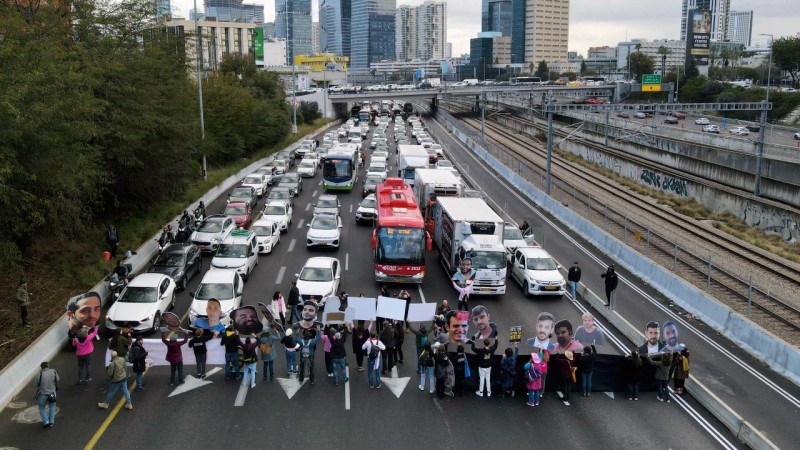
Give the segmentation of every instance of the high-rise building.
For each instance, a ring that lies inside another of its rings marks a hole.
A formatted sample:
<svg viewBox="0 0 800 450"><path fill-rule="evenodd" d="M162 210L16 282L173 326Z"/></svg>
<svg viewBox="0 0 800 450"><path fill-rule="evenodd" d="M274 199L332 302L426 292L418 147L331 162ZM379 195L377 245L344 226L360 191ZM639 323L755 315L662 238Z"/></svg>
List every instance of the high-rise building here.
<svg viewBox="0 0 800 450"><path fill-rule="evenodd" d="M728 35L726 40L730 42L742 44L746 46L751 46L752 33L753 11L730 11L728 22Z"/></svg>
<svg viewBox="0 0 800 450"><path fill-rule="evenodd" d="M368 69L371 62L378 62L382 60L395 60L395 20L396 0L352 0L351 45L351 68L356 69Z"/></svg>
<svg viewBox="0 0 800 450"><path fill-rule="evenodd" d="M687 30L689 18L689 12L696 9L703 10L709 10L711 13L711 34L710 39L713 41L725 41L727 34L728 22L730 7L730 0L682 0L681 29L680 40L687 41Z"/></svg>
<svg viewBox="0 0 800 450"><path fill-rule="evenodd" d="M186 56L192 63L192 68L199 57L200 66L205 70L215 70L226 55L237 55L241 57L251 54L253 47L253 29L257 26L253 23L237 22L226 22L202 20L198 22L182 19L174 19L166 22L166 27L176 33L182 35L189 31L199 30L198 39L186 39L183 43Z"/></svg>
<svg viewBox="0 0 800 450"><path fill-rule="evenodd" d="M319 38L319 48L321 53L331 53L342 56L349 56L351 51L351 0L320 0L319 7L319 21L320 25Z"/></svg>
<svg viewBox="0 0 800 450"><path fill-rule="evenodd" d="M171 4L170 0L155 0L155 13L157 21L165 20L169 20L171 17Z"/></svg>
<svg viewBox="0 0 800 450"><path fill-rule="evenodd" d="M495 44L494 39L503 37L501 32L480 32L476 38L470 39L470 58L469 63L473 68L473 76L482 79L492 79L496 76L493 68Z"/></svg>
<svg viewBox="0 0 800 450"><path fill-rule="evenodd" d="M416 50L417 58L426 61L432 59L444 59L446 50L445 48L447 41L447 5L444 1L426 0L423 4L417 7L417 30L416 34L417 38Z"/></svg>
<svg viewBox="0 0 800 450"><path fill-rule="evenodd" d="M525 7L525 31L524 62L536 64L543 60L548 63L555 62L566 62L568 50L569 20L569 0L526 0Z"/></svg>
<svg viewBox="0 0 800 450"><path fill-rule="evenodd" d="M312 54L316 54L320 53L320 26L319 22L312 22L311 34L312 36L312 48L311 50Z"/></svg>
<svg viewBox="0 0 800 450"><path fill-rule="evenodd" d="M600 47L589 47L587 57L589 59L599 59L616 58L617 54L617 47L604 46Z"/></svg>
<svg viewBox="0 0 800 450"><path fill-rule="evenodd" d="M512 21L513 17L512 4L512 0L482 0L482 24L481 31L486 32L499 32L504 36L512 36Z"/></svg>
<svg viewBox="0 0 800 450"><path fill-rule="evenodd" d="M625 72L629 70L628 61L629 55L633 53L641 53L651 57L655 63L654 69L657 73L661 73L662 61L662 56L659 52L660 47L664 47L668 50L665 61L665 70L668 71L676 67L683 67L685 62L686 54L686 42L679 40L672 40L662 39L649 41L642 39L635 39L625 42L619 42L616 48L617 54L617 59L616 66L617 70Z"/></svg>
<svg viewBox="0 0 800 450"><path fill-rule="evenodd" d="M230 22L240 21L242 17L242 0L205 0L205 14L206 18L214 17L217 21Z"/></svg>
<svg viewBox="0 0 800 450"><path fill-rule="evenodd" d="M311 11L311 0L276 0L275 4L276 18L275 22L276 28L276 37L286 39L287 45L287 65L292 65L294 60L294 55L307 55L311 54L312 48L312 41L311 30L312 26Z"/></svg>
<svg viewBox="0 0 800 450"><path fill-rule="evenodd" d="M409 61L415 59L417 54L417 8L409 5L401 5L396 9L395 20L395 47L396 59L399 61Z"/></svg>
<svg viewBox="0 0 800 450"><path fill-rule="evenodd" d="M241 12L241 20L245 22L253 23L258 24L263 24L265 19L264 14L264 5L260 4L244 4L243 2Z"/></svg>
<svg viewBox="0 0 800 450"><path fill-rule="evenodd" d="M263 23L262 24L263 34L265 39L274 39L276 31L275 22L265 22ZM285 53L285 49L284 47L284 51Z"/></svg>

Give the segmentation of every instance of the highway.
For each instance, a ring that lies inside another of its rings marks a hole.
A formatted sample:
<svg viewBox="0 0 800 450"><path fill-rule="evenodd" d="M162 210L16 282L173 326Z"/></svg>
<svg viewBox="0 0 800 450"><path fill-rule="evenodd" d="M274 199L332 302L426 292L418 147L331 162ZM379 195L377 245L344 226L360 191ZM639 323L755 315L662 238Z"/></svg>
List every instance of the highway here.
<svg viewBox="0 0 800 450"><path fill-rule="evenodd" d="M548 392L539 408L526 407L522 398L479 398L469 392L462 398L439 400L417 389L412 335L408 334L404 346L405 364L398 366L398 378L379 390L368 389L365 372L350 372L350 383L335 388L325 374L320 350L316 356L317 384L301 386L291 398L282 385L291 386L289 380L263 383L259 372L256 389L241 389L237 381L225 381L218 371L195 389L170 397L169 367L152 367L145 376L146 392L133 392L134 411L122 410L119 395L109 410L99 410L95 404L104 398L103 343L97 344L92 368L94 381L87 386L77 386L75 355L64 351L52 363L62 377L55 428L42 429L30 408L34 386L18 394L16 402L1 412L0 447L27 448L131 448L152 443L164 448L195 446L202 448L243 447L296 447L321 444L344 449L378 444L389 448L470 447L518 448L524 446L631 448L744 448L731 433L687 395L669 404L656 401L654 392L641 393L639 402L628 401L620 394L596 392L590 399L574 394L568 406ZM267 303L276 289L288 293L289 283L308 257L321 255L339 257L344 269L341 289L352 295L376 296L380 287L373 282L369 244L371 227L355 225L354 214L361 197L358 192L340 194L344 224L341 247L336 253L306 250L305 235L313 203L322 192L320 173L313 179L304 179L304 189L296 200L292 227L272 254L262 256L244 291L243 304ZM620 270L619 311L634 324L677 317L681 322L681 340L694 351L693 370L725 383L731 397L746 402L758 398L769 400L762 421L783 424L797 411L797 404L776 396L766 382L753 380L761 375L778 385L797 401L797 388L758 367L756 363L719 337L710 338L720 344L704 342L709 331L699 323L678 316L665 300ZM601 293L600 273L608 261L556 224L497 179L429 118L425 123L465 175L495 200L496 209L519 223L526 218L547 250L563 265L581 260L586 285ZM471 305L486 304L503 337L502 351L509 326L522 325L524 337L532 337L539 312L549 311L558 319L569 319L577 328L586 306L568 299L526 299L513 283L502 298L472 298ZM419 288L410 289L414 302L439 302L445 298L455 305L455 293L434 252L428 253L426 279ZM178 297L175 313L184 316L191 302L189 296L202 278L198 275ZM617 354L638 344L611 337L599 352ZM287 378L281 351L275 363L276 377ZM756 370L754 375L729 360L728 352ZM207 206L210 213L223 209L223 196ZM391 169L397 170L393 151L389 152ZM354 357L348 354L349 368L354 369ZM522 343L521 355L531 349ZM34 423L20 423L32 415ZM210 258L205 256L204 267L209 267ZM394 294L402 287L390 285ZM791 446L791 440L777 441Z"/></svg>

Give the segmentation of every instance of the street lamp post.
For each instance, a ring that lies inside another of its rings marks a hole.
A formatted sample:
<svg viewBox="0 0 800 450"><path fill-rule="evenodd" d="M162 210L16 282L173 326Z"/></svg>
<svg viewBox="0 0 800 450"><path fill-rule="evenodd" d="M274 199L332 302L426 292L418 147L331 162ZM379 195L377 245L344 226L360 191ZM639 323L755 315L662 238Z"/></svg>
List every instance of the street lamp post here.
<svg viewBox="0 0 800 450"><path fill-rule="evenodd" d="M292 108L293 112L292 121L292 127L291 131L293 135L297 135L297 122L296 99L296 76L294 60L294 49L292 44L292 50L290 55L289 48L289 21L288 17L289 13L288 8L288 0L286 0L285 3L284 15L286 23L286 34L287 52L287 56L290 60L292 67L292 84L293 88L292 93ZM292 35L292 43L293 41L293 33Z"/></svg>
<svg viewBox="0 0 800 450"><path fill-rule="evenodd" d="M754 195L759 197L760 193L760 186L762 178L761 174L763 162L763 153L768 115L768 111L769 99L771 70L774 36L771 34L760 34L761 36L770 36L770 55L768 65L767 85L766 92L766 98L764 102L764 108L761 112L760 122L759 139L757 149L755 174Z"/></svg>
<svg viewBox="0 0 800 450"><path fill-rule="evenodd" d="M197 4L196 0L194 0L194 11L196 40L196 75L198 91L199 114L201 137L201 147L203 147L204 139L205 135L204 130L204 115L203 106L202 85L200 61L202 50L200 44L200 31L198 21ZM203 150L201 173L203 180L207 179L207 164L205 152Z"/></svg>

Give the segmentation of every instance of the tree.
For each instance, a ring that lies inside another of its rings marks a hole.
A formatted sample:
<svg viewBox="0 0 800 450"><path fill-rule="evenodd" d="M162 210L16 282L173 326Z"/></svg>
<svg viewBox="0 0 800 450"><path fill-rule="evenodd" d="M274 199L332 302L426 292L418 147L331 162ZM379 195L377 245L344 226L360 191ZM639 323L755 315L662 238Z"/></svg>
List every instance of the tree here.
<svg viewBox="0 0 800 450"><path fill-rule="evenodd" d="M314 121L323 116L319 110L319 105L315 102L301 101L299 107L299 111L302 116L303 122L309 124L313 123Z"/></svg>
<svg viewBox="0 0 800 450"><path fill-rule="evenodd" d="M652 73L654 68L654 62L653 58L640 52L637 52L629 55L629 64L630 70L635 76L637 82L641 83L642 75Z"/></svg>
<svg viewBox="0 0 800 450"><path fill-rule="evenodd" d="M544 80L545 79L547 78L549 74L549 70L547 64L545 60L541 60L538 64L536 71L535 70L534 76L538 77Z"/></svg>
<svg viewBox="0 0 800 450"><path fill-rule="evenodd" d="M529 74L532 75L534 74L534 70L535 64L532 62L531 61L528 65L529 70Z"/></svg>
<svg viewBox="0 0 800 450"><path fill-rule="evenodd" d="M792 87L798 87L798 74L800 71L800 37L795 37L787 36L775 40L772 45L772 58L775 65L782 70L789 72L792 79Z"/></svg>
<svg viewBox="0 0 800 450"><path fill-rule="evenodd" d="M581 74L585 74L587 70L587 66L585 61L583 60L581 60L579 72Z"/></svg>
<svg viewBox="0 0 800 450"><path fill-rule="evenodd" d="M657 51L658 54L661 55L661 73L663 76L666 72L666 57L673 52L670 49L665 46L660 46Z"/></svg>

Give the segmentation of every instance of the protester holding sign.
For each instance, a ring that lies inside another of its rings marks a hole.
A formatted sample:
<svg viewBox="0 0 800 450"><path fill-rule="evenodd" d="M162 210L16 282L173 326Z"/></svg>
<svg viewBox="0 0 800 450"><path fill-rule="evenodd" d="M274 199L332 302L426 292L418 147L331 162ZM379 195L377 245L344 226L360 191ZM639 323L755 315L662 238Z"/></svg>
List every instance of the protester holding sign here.
<svg viewBox="0 0 800 450"><path fill-rule="evenodd" d="M485 388L486 392L486 396L491 398L491 377L492 359L499 343L496 339L493 345L489 339L484 339L482 348L476 348L474 342L470 342L473 354L474 352L477 356L479 373L479 385L476 395L483 397Z"/></svg>
<svg viewBox="0 0 800 450"><path fill-rule="evenodd" d="M479 341L484 339L497 337L498 333L497 325L490 321L490 316L487 308L481 304L472 309L471 314L472 323L477 326L477 332L472 336L472 340L476 340Z"/></svg>
<svg viewBox="0 0 800 450"><path fill-rule="evenodd" d="M504 396L513 397L515 393L513 389L516 376L516 361L518 354L518 347L515 342L514 348L506 348L504 352L504 356L501 361L500 366L500 380Z"/></svg>
<svg viewBox="0 0 800 450"><path fill-rule="evenodd" d="M187 343L188 339L188 335L185 334L182 341L178 341L176 334L169 334L169 340L167 340L167 333L162 332L161 337L162 342L167 346L167 354L166 358L170 365L170 386L174 386L176 371L178 374L178 384L184 384L183 361L181 346Z"/></svg>
<svg viewBox="0 0 800 450"><path fill-rule="evenodd" d="M368 357L368 377L370 388L381 388L380 373L381 362L380 353L386 349L384 344L379 340L376 332L372 331L369 339L364 344L362 348L366 353Z"/></svg>

